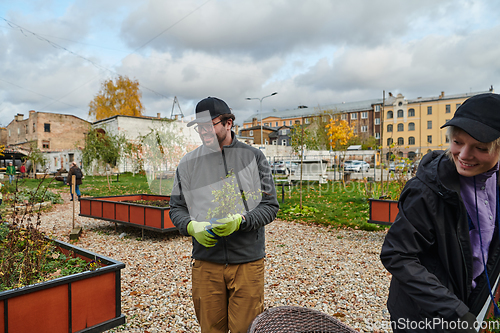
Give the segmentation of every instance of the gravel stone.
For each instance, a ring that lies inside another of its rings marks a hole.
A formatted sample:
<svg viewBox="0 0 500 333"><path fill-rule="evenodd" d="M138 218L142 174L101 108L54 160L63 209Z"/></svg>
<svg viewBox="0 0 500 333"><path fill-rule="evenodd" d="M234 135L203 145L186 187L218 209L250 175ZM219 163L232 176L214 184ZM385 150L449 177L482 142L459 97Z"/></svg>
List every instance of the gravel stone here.
<svg viewBox="0 0 500 333"><path fill-rule="evenodd" d="M287 305L301 306L316 309L332 316L361 332L383 332L390 317L386 307L390 275L380 263L379 254L386 231L374 232L338 229L301 223L276 220L266 227L265 308ZM115 224L107 221L78 216L80 204L76 201L75 224L83 228L82 235L75 245L122 262L127 266L122 271L122 313L126 315L126 324L107 332L200 332L191 299L191 239L176 232L163 234L145 230L143 240L141 229L118 224L115 231ZM69 201L69 194L61 193L66 203L55 206L42 216L42 230L60 240L68 242L72 227L73 203Z"/></svg>

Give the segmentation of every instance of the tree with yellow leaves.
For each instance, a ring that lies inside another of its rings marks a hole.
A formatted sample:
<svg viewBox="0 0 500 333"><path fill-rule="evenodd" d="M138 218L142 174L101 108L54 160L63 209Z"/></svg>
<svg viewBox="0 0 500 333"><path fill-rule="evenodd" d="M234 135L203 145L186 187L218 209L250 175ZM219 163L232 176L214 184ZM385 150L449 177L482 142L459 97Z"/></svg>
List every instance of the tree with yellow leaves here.
<svg viewBox="0 0 500 333"><path fill-rule="evenodd" d="M351 139L355 136L354 131L355 124L354 123L350 125L346 120L331 119L330 122L326 126L328 130L328 134L330 141L331 148L335 150L343 151L343 155L342 160L345 160L345 152ZM344 178L342 178L342 182L344 182Z"/></svg>
<svg viewBox="0 0 500 333"><path fill-rule="evenodd" d="M328 135L330 140L330 144L334 150L344 150L346 149L350 139L355 136L354 131L355 124L350 125L346 120L337 120L331 119L329 123L326 126L328 130Z"/></svg>
<svg viewBox="0 0 500 333"><path fill-rule="evenodd" d="M139 89L139 83L137 80L133 81L125 76L119 76L116 80L110 79L103 82L99 92L89 104L89 116L93 117L97 120L104 119L116 115L142 116L144 108L141 102L142 94Z"/></svg>

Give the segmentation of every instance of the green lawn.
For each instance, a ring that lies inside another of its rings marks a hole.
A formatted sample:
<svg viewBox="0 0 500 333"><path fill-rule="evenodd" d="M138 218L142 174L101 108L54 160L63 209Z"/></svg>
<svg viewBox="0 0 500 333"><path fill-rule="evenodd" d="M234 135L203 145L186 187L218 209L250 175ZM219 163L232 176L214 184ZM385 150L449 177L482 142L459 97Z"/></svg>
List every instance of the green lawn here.
<svg viewBox="0 0 500 333"><path fill-rule="evenodd" d="M284 203L282 203L282 190L279 184L276 188L280 208L278 218L290 221L299 221L339 227L369 230L379 230L387 227L367 223L369 207L367 197L373 197L378 198L381 194L379 184L367 183L363 181L352 181L345 185L340 182L329 182L320 186L317 182L309 185L304 183L302 205L316 208L318 212L308 215L296 215L285 211L299 204L299 186L285 187ZM114 175L111 184L111 190L109 190L105 176L85 176L83 183L80 187L83 196L104 196L137 193L158 193L159 181L152 184L153 192L149 187L146 176L140 175L133 176L130 172L119 175L119 182ZM19 182L20 187L36 188L41 180L28 179ZM69 187L61 182L53 180L50 184L51 189L69 191ZM168 189L172 187L171 180L162 180L163 194L167 194ZM397 187L395 183L390 183L389 188L391 197L396 197ZM50 180L45 180L43 184L48 184ZM366 191L371 187L371 191Z"/></svg>
<svg viewBox="0 0 500 333"><path fill-rule="evenodd" d="M329 182L320 186L317 182L303 187L302 200L302 205L315 208L318 212L307 215L288 213L286 211L300 203L300 190L298 185L291 187L285 187L284 204L283 201L282 188L279 184L277 187L278 199L280 203L280 210L277 217L284 220L293 221L299 220L309 223L313 223L338 227L350 228L368 230L378 230L387 228L388 227L367 223L369 212L368 198L373 197L378 198L381 194L379 186L361 181L352 181L344 185L340 182ZM394 198L396 188L394 184L390 184L390 195ZM371 194L367 192L367 188L370 184L373 188Z"/></svg>

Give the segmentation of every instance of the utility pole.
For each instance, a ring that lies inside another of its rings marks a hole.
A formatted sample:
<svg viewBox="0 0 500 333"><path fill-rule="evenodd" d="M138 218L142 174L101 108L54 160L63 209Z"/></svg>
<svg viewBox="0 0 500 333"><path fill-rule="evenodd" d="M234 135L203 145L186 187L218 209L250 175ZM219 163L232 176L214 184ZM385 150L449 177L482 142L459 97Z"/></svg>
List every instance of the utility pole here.
<svg viewBox="0 0 500 333"><path fill-rule="evenodd" d="M383 90L383 100L381 114L380 118L381 123L380 132L380 159L381 179L381 196L384 196L384 187L383 174L383 170L384 170L382 162L383 158L383 133L384 125L385 107L385 90Z"/></svg>

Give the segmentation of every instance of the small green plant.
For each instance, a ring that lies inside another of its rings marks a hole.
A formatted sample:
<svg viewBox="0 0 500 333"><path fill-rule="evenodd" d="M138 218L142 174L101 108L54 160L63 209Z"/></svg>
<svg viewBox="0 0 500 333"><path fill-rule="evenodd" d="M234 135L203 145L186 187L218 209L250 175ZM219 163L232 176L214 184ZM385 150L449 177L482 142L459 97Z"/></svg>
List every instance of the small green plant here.
<svg viewBox="0 0 500 333"><path fill-rule="evenodd" d="M207 213L207 219L216 218L224 218L232 214L243 214L245 209L242 204L242 200L253 200L257 199L260 189L256 192L249 191L245 192L239 190L235 174L231 171L223 181L223 185L221 189L212 191L214 198L213 202L217 203L217 206L213 209L209 209Z"/></svg>

